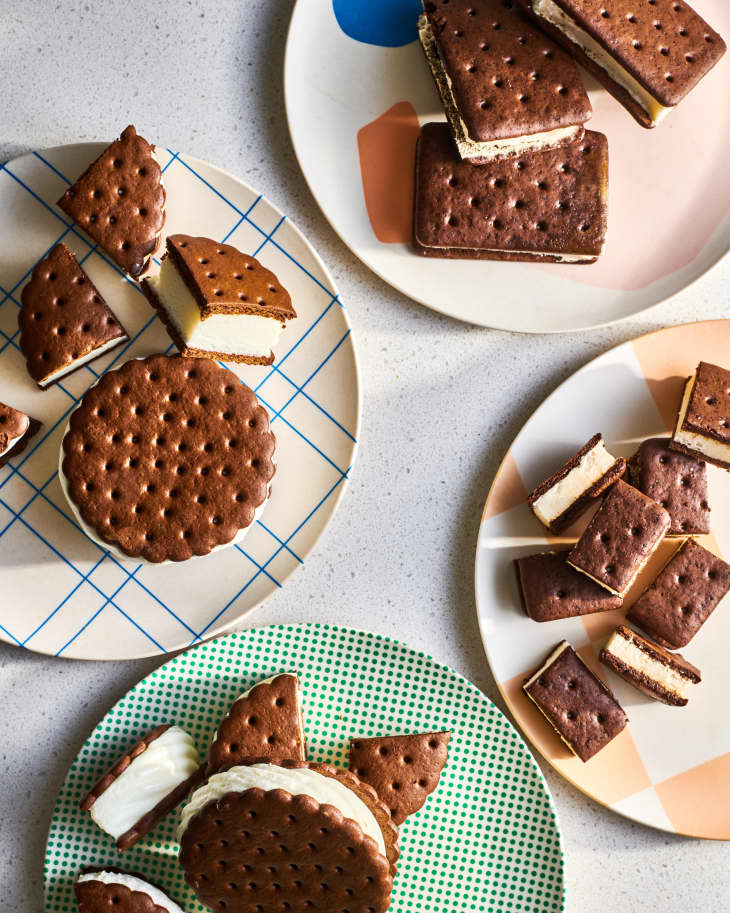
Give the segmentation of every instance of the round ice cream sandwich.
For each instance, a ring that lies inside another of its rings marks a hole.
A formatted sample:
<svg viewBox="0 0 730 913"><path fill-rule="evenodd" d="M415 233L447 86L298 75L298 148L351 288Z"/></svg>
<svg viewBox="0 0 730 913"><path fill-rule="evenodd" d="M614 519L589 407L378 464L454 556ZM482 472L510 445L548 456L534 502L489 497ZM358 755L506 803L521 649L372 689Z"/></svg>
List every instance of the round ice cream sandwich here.
<svg viewBox="0 0 730 913"><path fill-rule="evenodd" d="M118 849L125 850L133 845L184 799L191 789L203 780L205 767L200 765L198 753L190 736L178 726L163 725L156 728L125 753L109 771L102 776L80 803L81 810L90 812L91 817L98 826L115 839Z"/></svg>
<svg viewBox="0 0 730 913"><path fill-rule="evenodd" d="M135 874L110 869L89 870L80 875L74 885L75 893L80 913L97 913L112 909L117 913L184 913L180 906L167 896L163 890Z"/></svg>
<svg viewBox="0 0 730 913"><path fill-rule="evenodd" d="M279 763L261 762L238 766L213 776L197 790L183 810L179 831L180 859L187 880L202 903L213 909L225 909L230 913L247 913L254 908L279 909L284 899L296 908L357 913L383 913L389 906L398 855L398 831L385 805L378 798L374 790L350 772L322 764L285 761Z"/></svg>
<svg viewBox="0 0 730 913"><path fill-rule="evenodd" d="M153 563L185 560L240 541L264 508L274 472L275 439L269 427L269 417L251 390L214 361L156 355L131 361L104 376L86 394L70 417L61 450L59 479L71 507L87 535L116 554Z"/></svg>

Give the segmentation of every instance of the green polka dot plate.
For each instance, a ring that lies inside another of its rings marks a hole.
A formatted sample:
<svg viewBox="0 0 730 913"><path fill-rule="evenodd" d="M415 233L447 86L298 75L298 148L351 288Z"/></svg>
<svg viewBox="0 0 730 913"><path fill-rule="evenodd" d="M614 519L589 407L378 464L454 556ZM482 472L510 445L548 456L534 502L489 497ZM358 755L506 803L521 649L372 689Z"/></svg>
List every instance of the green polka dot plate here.
<svg viewBox="0 0 730 913"><path fill-rule="evenodd" d="M439 785L422 809L401 826L401 857L390 913L466 913L470 911L545 913L565 910L563 847L555 809L540 770L517 732L489 699L463 677L420 652L382 636L326 624L276 625L239 632L201 645L171 659L132 688L97 725L75 759L56 802L48 838L44 872L47 913L75 913L72 883L81 866L111 864L140 873L168 891L188 913L205 913L182 878L174 835L179 813L172 813L132 849L119 856L112 840L78 809L79 801L104 770L135 740L161 722L176 722L192 734L202 754L231 702L256 681L281 671L298 671L302 682L305 720L310 760L345 766L349 737L448 729L453 731L448 761Z"/></svg>

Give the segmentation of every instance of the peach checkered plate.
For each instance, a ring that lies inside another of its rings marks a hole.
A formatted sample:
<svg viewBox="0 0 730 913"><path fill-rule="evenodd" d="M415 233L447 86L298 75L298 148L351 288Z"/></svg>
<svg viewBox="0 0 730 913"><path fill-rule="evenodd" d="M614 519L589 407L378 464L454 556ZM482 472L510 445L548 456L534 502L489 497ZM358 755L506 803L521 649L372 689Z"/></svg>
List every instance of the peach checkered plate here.
<svg viewBox="0 0 730 913"><path fill-rule="evenodd" d="M575 541L587 523L590 512L557 538L541 526L526 503L527 493L596 432L601 431L611 453L629 458L646 437L669 435L674 424L684 382L701 359L730 367L730 320L714 320L663 329L618 346L581 368L544 401L518 434L496 474L484 508L476 553L475 584L478 619L488 660L502 694L522 732L559 773L592 798L628 818L662 830L697 837L730 840L730 728L727 724L727 646L730 642L730 598L724 600L682 654L702 670L703 679L685 708L673 708L653 701L598 663L598 654L607 637L667 559L678 540L665 540L641 573L619 610L544 623L532 622L521 609L512 562L517 557ZM522 681L563 637L571 642L591 668L611 687L631 720L625 730L586 764L570 753L522 693ZM730 554L730 475L708 464L711 534L699 537L703 545L727 559Z"/></svg>

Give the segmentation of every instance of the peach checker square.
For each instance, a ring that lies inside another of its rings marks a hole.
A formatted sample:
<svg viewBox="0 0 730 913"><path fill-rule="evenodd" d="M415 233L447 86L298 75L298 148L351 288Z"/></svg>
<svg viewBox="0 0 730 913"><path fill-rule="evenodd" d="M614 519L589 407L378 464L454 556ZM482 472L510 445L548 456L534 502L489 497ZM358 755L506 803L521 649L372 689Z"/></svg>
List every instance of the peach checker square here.
<svg viewBox="0 0 730 913"><path fill-rule="evenodd" d="M665 540L651 557L618 610L542 623L529 620L521 606L512 563L514 558L573 543L590 520L591 510L557 538L538 522L526 501L527 493L600 429L610 453L629 458L644 438L670 434L681 397L683 382L701 360L727 365L730 348L730 320L715 320L663 329L618 346L581 368L542 403L519 433L498 470L484 507L477 548L475 582L478 619L488 660L506 702L526 737L565 778L597 801L630 818L656 828L699 837L730 839L730 727L726 726L726 656L718 646L730 641L730 597L724 601L684 651L684 656L701 669L702 679L686 708L672 708L652 701L598 662L599 651L632 604L672 554L679 540ZM610 744L585 764L571 754L521 690L524 680L562 638L569 641L592 670L611 687L630 720L628 725ZM730 474L708 465L711 534L699 538L702 545L720 556L730 557Z"/></svg>
<svg viewBox="0 0 730 913"><path fill-rule="evenodd" d="M412 41L397 47L358 42L339 27L330 4L299 0L291 23L285 68L285 92L288 118L296 152L306 178L323 211L348 246L383 279L421 303L469 322L506 329L541 332L576 329L607 324L651 307L687 286L720 259L730 247L730 183L720 180L730 139L730 109L719 104L730 74L730 55L726 55L660 126L650 132L640 129L624 109L591 77L583 73L594 113L587 126L608 136L610 165L607 244L598 262L588 266L429 259L417 258L410 249L415 149L419 126L445 117L413 25ZM722 34L730 34L730 6L723 0L698 0L698 10Z"/></svg>

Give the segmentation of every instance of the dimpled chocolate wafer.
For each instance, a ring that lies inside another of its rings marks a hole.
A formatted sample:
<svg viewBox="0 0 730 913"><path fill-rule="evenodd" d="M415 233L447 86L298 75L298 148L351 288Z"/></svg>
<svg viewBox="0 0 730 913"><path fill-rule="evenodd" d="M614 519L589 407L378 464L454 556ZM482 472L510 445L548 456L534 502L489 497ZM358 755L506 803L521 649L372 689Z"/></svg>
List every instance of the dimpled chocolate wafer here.
<svg viewBox="0 0 730 913"><path fill-rule="evenodd" d="M424 0L425 14L419 22L419 34L461 155L476 163L548 146L565 146L582 137L584 122L591 116L591 106L577 68L571 57L544 34L533 27L510 0Z"/></svg>
<svg viewBox="0 0 730 913"><path fill-rule="evenodd" d="M158 886L148 881L140 873L123 871L112 866L86 868L73 885L79 913L105 913L112 910L116 913L184 913L179 905L174 901Z"/></svg>
<svg viewBox="0 0 730 913"><path fill-rule="evenodd" d="M278 766L286 768L307 768L339 781L368 807L382 833L385 855L354 819L345 817L333 804L321 804L307 794L292 794L281 788L266 790L259 787L226 793L216 800L208 802L190 819L180 837L180 862L187 880L201 902L212 909L225 909L230 913L247 913L260 907L265 910L281 909L284 900L293 908L356 913L383 913L388 909L398 855L398 830L374 790L350 772L321 764L285 762Z"/></svg>
<svg viewBox="0 0 730 913"><path fill-rule="evenodd" d="M95 241L103 248L120 268L134 278L138 277L145 269L152 254L156 251L165 219L165 190L162 182L161 169L154 155L155 147L137 134L134 126L129 125L117 140L107 147L58 201L58 205Z"/></svg>
<svg viewBox="0 0 730 913"><path fill-rule="evenodd" d="M631 482L637 489L657 502L670 513L671 523L668 535L705 534L710 532L710 507L708 502L707 469L705 462L670 449L668 438L653 438L644 441L629 462L629 473Z"/></svg>
<svg viewBox="0 0 730 913"><path fill-rule="evenodd" d="M726 49L724 40L683 0L585 0L519 0L520 4L548 34L565 47L622 103L642 126L653 127L674 106L679 103L722 56Z"/></svg>
<svg viewBox="0 0 730 913"><path fill-rule="evenodd" d="M534 621L545 622L618 609L622 604L622 598L609 592L585 575L580 573L566 563L566 559L569 549L520 557L514 563L521 602L526 614Z"/></svg>
<svg viewBox="0 0 730 913"><path fill-rule="evenodd" d="M606 138L603 134L586 131L583 140L563 149L547 149L477 167L460 159L446 123L429 123L422 127L417 147L414 228L414 250L424 256L490 259L593 262L601 253L605 236L608 154Z"/></svg>
<svg viewBox="0 0 730 913"><path fill-rule="evenodd" d="M284 673L257 684L233 703L226 717L222 720L208 754L208 776L241 763L249 758L272 758L296 760L306 760L306 748L298 680L296 674Z"/></svg>
<svg viewBox="0 0 730 913"><path fill-rule="evenodd" d="M17 318L21 332L19 344L25 357L29 374L41 387L45 387L127 340L126 333L70 250L61 242L34 268L30 281L24 286L21 297L22 305Z"/></svg>
<svg viewBox="0 0 730 913"><path fill-rule="evenodd" d="M569 644L564 640L548 657L543 665L530 676L523 686L524 693L537 707L566 745L585 763L624 729L628 721L626 715L607 686L595 676Z"/></svg>
<svg viewBox="0 0 730 913"><path fill-rule="evenodd" d="M37 432L41 426L40 422L29 417L26 413L0 402L0 468L6 464L8 460L22 452L30 440Z"/></svg>
<svg viewBox="0 0 730 913"><path fill-rule="evenodd" d="M670 516L664 508L620 479L612 487L603 502L567 558L568 564L583 573L614 594L624 596L645 563L664 537L670 525Z"/></svg>
<svg viewBox="0 0 730 913"><path fill-rule="evenodd" d="M253 522L257 509L265 503L275 468L273 461L275 443L266 412L253 393L232 374L213 361L154 355L142 360L133 360L105 375L87 393L71 416L62 447L62 477L70 502L90 532L127 555L153 562L184 560L230 542Z"/></svg>
<svg viewBox="0 0 730 913"><path fill-rule="evenodd" d="M682 544L649 587L632 606L628 614L628 619L648 633L661 644L671 649L683 648L695 635L730 589L730 565L700 545L694 539L688 539Z"/></svg>
<svg viewBox="0 0 730 913"><path fill-rule="evenodd" d="M360 780L370 784L389 809L394 822L399 825L409 816L419 810L437 786L448 756L448 745L452 734L448 731L359 739L351 739L349 751L349 767Z"/></svg>

